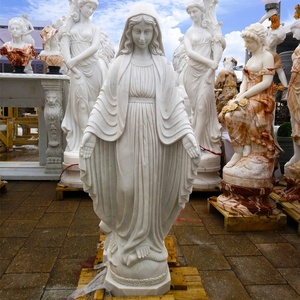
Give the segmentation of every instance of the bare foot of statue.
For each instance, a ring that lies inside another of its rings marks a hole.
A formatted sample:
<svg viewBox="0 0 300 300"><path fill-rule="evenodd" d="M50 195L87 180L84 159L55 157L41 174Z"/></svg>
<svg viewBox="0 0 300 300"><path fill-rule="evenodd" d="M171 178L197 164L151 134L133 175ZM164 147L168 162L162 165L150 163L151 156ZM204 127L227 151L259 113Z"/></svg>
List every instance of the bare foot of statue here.
<svg viewBox="0 0 300 300"><path fill-rule="evenodd" d="M230 168L234 166L242 157L242 153L234 153L230 161L226 164L226 168Z"/></svg>
<svg viewBox="0 0 300 300"><path fill-rule="evenodd" d="M251 152L251 146L249 145L245 145L243 151L243 156L248 156Z"/></svg>
<svg viewBox="0 0 300 300"><path fill-rule="evenodd" d="M132 265L137 261L142 259L148 256L149 256L150 252L150 246L143 246L136 249L135 253L130 254L127 259L127 266L131 266Z"/></svg>

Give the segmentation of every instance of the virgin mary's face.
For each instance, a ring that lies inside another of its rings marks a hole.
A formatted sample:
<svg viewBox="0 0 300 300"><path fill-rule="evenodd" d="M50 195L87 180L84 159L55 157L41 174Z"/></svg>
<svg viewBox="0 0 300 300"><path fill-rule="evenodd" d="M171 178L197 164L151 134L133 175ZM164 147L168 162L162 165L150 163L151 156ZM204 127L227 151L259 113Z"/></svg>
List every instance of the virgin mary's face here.
<svg viewBox="0 0 300 300"><path fill-rule="evenodd" d="M148 46L152 40L153 36L153 29L152 25L148 24L145 23L143 19L142 21L137 24L133 26L132 31L132 38L135 45L137 47L141 49L148 47Z"/></svg>

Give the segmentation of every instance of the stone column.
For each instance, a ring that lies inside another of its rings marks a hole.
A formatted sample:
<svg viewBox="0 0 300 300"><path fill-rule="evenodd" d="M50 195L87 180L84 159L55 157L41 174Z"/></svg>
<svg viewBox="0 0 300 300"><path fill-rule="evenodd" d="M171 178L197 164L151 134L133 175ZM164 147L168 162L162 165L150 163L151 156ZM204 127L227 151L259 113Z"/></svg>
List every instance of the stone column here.
<svg viewBox="0 0 300 300"><path fill-rule="evenodd" d="M60 173L62 168L63 146L63 136L61 128L61 124L63 116L62 99L63 101L63 87L64 81L57 79L42 80L42 85L45 91L45 104L44 115L47 135L48 141L46 153L46 160L45 173Z"/></svg>

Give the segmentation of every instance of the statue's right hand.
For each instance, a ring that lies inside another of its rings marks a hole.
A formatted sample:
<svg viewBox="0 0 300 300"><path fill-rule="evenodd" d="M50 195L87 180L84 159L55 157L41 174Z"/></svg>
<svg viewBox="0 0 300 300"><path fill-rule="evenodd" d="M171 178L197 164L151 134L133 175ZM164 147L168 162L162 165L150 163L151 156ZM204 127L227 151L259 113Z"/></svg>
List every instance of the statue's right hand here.
<svg viewBox="0 0 300 300"><path fill-rule="evenodd" d="M89 158L91 155L95 146L96 142L96 136L93 134L89 132L85 132L83 136L80 148L80 156L82 156L84 158Z"/></svg>

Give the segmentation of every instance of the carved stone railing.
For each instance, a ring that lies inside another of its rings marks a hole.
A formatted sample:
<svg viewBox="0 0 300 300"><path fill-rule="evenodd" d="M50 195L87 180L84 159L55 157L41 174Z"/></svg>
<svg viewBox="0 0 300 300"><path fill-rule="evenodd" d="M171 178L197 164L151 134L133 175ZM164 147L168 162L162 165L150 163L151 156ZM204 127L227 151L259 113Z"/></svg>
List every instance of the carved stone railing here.
<svg viewBox="0 0 300 300"><path fill-rule="evenodd" d="M0 174L3 179L24 180L32 180L36 179L43 180L50 180L58 179L61 173L64 147L62 130L61 129L61 123L63 116L63 110L66 105L69 82L69 77L65 75L33 74L0 73L0 107L38 107L39 111L38 117L39 119L39 162L0 162Z"/></svg>

